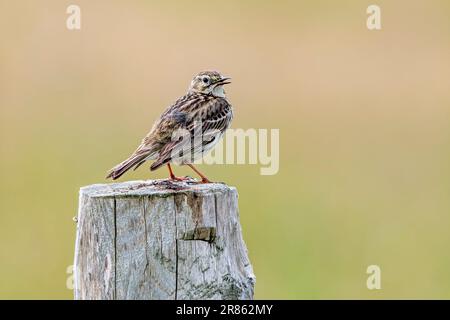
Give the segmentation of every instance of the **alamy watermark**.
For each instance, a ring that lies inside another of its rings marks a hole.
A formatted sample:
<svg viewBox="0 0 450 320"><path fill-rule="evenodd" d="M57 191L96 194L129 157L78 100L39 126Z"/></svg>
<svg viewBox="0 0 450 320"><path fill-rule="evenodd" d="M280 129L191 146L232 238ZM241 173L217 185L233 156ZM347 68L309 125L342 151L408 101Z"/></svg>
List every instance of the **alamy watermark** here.
<svg viewBox="0 0 450 320"><path fill-rule="evenodd" d="M214 129L203 130L203 126L200 120L195 120L192 130L182 129L175 130L172 135L172 146L170 150L170 157L172 162L180 165L188 163L199 164L241 164L260 165L260 175L274 175L278 173L279 169L279 129L229 129L225 131Z"/></svg>
<svg viewBox="0 0 450 320"><path fill-rule="evenodd" d="M366 13L369 14L368 19L367 17L366 25L369 30L381 30L381 10L379 6L377 5L369 5L366 10Z"/></svg>
<svg viewBox="0 0 450 320"><path fill-rule="evenodd" d="M70 15L66 18L66 26L68 30L80 30L81 28L81 10L79 6L77 5L69 5L66 10L66 13Z"/></svg>
<svg viewBox="0 0 450 320"><path fill-rule="evenodd" d="M367 277L366 285L369 290L380 290L381 288L381 268L377 265L369 265L367 268L366 273L369 274L368 279Z"/></svg>

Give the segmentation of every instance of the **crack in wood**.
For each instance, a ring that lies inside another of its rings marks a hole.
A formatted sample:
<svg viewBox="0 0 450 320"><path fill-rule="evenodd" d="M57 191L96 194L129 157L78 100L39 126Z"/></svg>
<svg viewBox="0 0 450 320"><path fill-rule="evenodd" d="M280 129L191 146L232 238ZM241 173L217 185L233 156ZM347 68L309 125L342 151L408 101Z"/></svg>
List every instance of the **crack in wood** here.
<svg viewBox="0 0 450 320"><path fill-rule="evenodd" d="M114 215L113 214L114 220L114 241L113 239L114 247L114 289L113 293L114 299L117 299L117 213L116 198L114 197L113 205L113 209Z"/></svg>
<svg viewBox="0 0 450 320"><path fill-rule="evenodd" d="M177 201L177 197L175 194L174 199L175 219L174 218L175 230L174 234L175 236L175 294L174 299L178 301L178 265L179 261L178 252L178 248L177 221L178 210Z"/></svg>
<svg viewBox="0 0 450 320"><path fill-rule="evenodd" d="M145 278L149 264L148 251L148 239L147 224L146 213L147 215L146 209L145 200L144 196L141 200L142 211L144 224L144 236L145 240L144 245L144 249L146 261L146 264L144 268L144 272L143 273Z"/></svg>

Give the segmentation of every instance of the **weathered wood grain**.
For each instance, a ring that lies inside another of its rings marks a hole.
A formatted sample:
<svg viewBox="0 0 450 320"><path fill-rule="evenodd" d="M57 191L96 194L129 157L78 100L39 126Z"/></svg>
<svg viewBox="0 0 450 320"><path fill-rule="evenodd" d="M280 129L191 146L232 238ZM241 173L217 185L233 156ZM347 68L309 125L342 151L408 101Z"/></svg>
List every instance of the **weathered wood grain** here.
<svg viewBox="0 0 450 320"><path fill-rule="evenodd" d="M209 184L196 184L192 181L182 182L173 182L166 180L152 180L88 186L81 188L75 251L75 299L253 299L255 278L243 239L239 218L237 195L236 189L219 183Z"/></svg>

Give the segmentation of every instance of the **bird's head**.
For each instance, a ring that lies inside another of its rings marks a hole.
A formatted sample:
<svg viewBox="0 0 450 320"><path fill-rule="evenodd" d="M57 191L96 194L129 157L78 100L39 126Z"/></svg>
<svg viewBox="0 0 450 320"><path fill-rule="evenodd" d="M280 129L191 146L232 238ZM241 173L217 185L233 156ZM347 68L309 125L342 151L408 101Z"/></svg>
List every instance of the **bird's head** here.
<svg viewBox="0 0 450 320"><path fill-rule="evenodd" d="M191 82L190 89L189 87L189 92L194 92L206 94L211 94L215 96L221 97L225 97L225 92L222 86L230 83L230 78L222 75L218 72L214 71L204 71L199 73L195 76Z"/></svg>

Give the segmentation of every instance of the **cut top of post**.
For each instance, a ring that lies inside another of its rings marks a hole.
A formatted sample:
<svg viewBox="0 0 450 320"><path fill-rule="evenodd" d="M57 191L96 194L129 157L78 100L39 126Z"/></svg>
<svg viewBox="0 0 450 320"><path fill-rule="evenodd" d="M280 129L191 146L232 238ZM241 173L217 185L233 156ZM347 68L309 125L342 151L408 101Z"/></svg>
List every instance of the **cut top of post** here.
<svg viewBox="0 0 450 320"><path fill-rule="evenodd" d="M184 181L178 181L174 182L166 179L161 179L159 180L143 180L106 184L95 184L83 187L80 190L80 194L92 197L122 197L120 196L130 197L137 196L135 197L154 195L163 197L178 193L194 192L199 193L212 193L224 191L237 190L233 187L230 187L223 183L206 183L208 184L199 183L195 180L191 179Z"/></svg>

